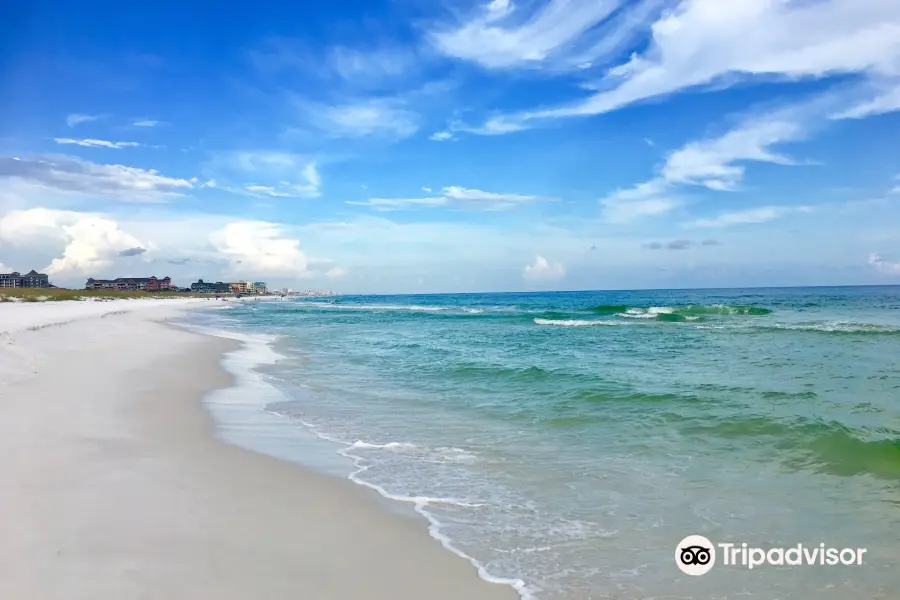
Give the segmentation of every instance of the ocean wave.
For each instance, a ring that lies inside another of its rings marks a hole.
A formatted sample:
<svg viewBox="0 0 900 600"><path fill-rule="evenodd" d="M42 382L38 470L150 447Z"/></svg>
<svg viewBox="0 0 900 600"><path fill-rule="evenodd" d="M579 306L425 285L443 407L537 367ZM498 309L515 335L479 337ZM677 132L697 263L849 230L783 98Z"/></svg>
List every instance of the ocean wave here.
<svg viewBox="0 0 900 600"><path fill-rule="evenodd" d="M623 311L615 313L617 317L633 319L649 319L666 322L679 322L698 321L710 316L761 316L771 314L772 309L750 306L734 306L717 304L705 306L700 305L672 306L630 307Z"/></svg>
<svg viewBox="0 0 900 600"><path fill-rule="evenodd" d="M830 322L812 322L788 324L784 323L774 323L754 326L748 329L757 330L803 332L834 334L859 334L892 335L900 334L900 326L846 321L832 321Z"/></svg>
<svg viewBox="0 0 900 600"><path fill-rule="evenodd" d="M360 441L359 440L350 445L350 448L373 449L398 450L419 450L420 448L414 444L402 442L392 442L384 444L376 444Z"/></svg>
<svg viewBox="0 0 900 600"><path fill-rule="evenodd" d="M361 453L367 450L416 451L429 451L429 448L406 442L389 442L381 444L358 440L352 443L337 438L321 430L318 426L288 411L270 409L269 412L289 418L299 423L318 438L344 446L336 453L352 461L353 471L346 477L353 483L372 489L388 500L410 504L415 512L425 518L428 524L428 533L447 550L469 562L476 570L480 578L488 582L509 586L515 590L522 600L537 600L532 590L522 579L498 576L488 571L485 565L477 559L458 548L453 539L445 533L446 525L428 508L434 506L453 506L468 509L480 508L487 505L474 499L436 496L412 495L393 492L381 485L366 479L364 474L372 468L373 463ZM447 456L453 455L466 458L475 457L475 454L464 449L452 447L441 447L432 450Z"/></svg>
<svg viewBox="0 0 900 600"><path fill-rule="evenodd" d="M445 524L432 512L427 509L434 505L448 505L466 508L476 508L486 506L482 503L463 499L446 497L414 496L395 493L376 483L366 480L364 476L370 467L365 458L353 454L351 446L338 453L352 460L356 470L347 477L354 483L372 489L387 499L410 504L416 512L427 520L429 535L435 539L447 550L469 562L476 570L480 578L491 583L506 585L514 589L523 600L536 600L535 595L523 580L517 578L499 577L489 572L485 565L456 546L453 539L444 532Z"/></svg>
<svg viewBox="0 0 900 600"><path fill-rule="evenodd" d="M318 303L309 303L310 305L322 308L340 310L388 311L436 312L451 310L457 307L422 305L394 305L390 304L376 305L356 305L340 304Z"/></svg>
<svg viewBox="0 0 900 600"><path fill-rule="evenodd" d="M599 305L590 307L585 310L599 314L614 314L628 311L629 307L626 305Z"/></svg>
<svg viewBox="0 0 900 600"><path fill-rule="evenodd" d="M407 453L415 459L431 463L472 463L477 461L477 455L473 452L458 447L443 447L431 448L405 442L390 442L382 444L372 443L358 440L348 446L347 450L383 450Z"/></svg>
<svg viewBox="0 0 900 600"><path fill-rule="evenodd" d="M536 318L532 321L537 325L552 326L571 327L594 326L616 326L625 325L628 323L612 321L604 320L581 320L571 319L561 320Z"/></svg>
<svg viewBox="0 0 900 600"><path fill-rule="evenodd" d="M681 428L682 433L730 439L739 438L755 438L777 452L777 460L792 470L802 470L844 477L866 475L897 481L900 476L900 434L893 430L873 430L862 428L852 428L835 421L819 421L800 419L786 422L767 417L738 417L713 423L692 424Z"/></svg>

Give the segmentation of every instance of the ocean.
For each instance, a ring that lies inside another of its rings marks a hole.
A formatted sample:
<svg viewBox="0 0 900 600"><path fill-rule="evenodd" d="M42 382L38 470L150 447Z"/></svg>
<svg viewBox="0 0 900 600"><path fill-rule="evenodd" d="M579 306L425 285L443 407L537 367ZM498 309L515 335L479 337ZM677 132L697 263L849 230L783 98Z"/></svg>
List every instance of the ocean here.
<svg viewBox="0 0 900 600"><path fill-rule="evenodd" d="M806 598L870 600L896 598L900 584L900 287L812 288L368 296L233 303L229 310L193 311L191 325L248 341L244 352L231 358L230 369L242 373L242 388L208 402L227 439L355 481L426 516L432 535L477 566L483 578L515 586L523 598L540 600ZM676 545L689 534L749 547L866 547L863 565L763 566L752 569L719 563L704 577L685 576L674 563Z"/></svg>

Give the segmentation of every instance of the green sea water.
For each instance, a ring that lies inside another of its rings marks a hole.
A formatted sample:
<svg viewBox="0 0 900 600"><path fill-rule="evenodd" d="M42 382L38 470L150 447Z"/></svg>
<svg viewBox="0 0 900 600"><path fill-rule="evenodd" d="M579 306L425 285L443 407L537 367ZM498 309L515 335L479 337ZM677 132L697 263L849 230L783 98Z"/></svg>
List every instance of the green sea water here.
<svg viewBox="0 0 900 600"><path fill-rule="evenodd" d="M482 567L483 575L517 585L522 596L545 600L619 598L815 598L867 600L897 598L900 591L900 287L774 289L354 297L250 303L203 315L209 326L274 337L273 347L284 359L265 369L267 380L283 394L264 409L333 444L354 480L419 509L431 522L432 534ZM718 566L702 578L682 575L672 558L678 541L692 533L715 541L768 547L797 545L868 548L863 565L744 568Z"/></svg>

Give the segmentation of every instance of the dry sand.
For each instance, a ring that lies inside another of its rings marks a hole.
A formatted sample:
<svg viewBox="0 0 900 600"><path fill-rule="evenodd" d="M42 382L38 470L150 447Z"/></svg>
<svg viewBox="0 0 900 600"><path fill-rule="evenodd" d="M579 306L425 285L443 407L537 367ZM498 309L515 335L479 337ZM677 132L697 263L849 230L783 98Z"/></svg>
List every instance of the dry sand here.
<svg viewBox="0 0 900 600"><path fill-rule="evenodd" d="M425 523L386 512L366 490L344 481L217 441L200 400L205 391L230 385L230 378L218 365L222 353L235 347L236 342L194 334L155 321L172 316L189 301L164 300L156 303L141 301L0 305L0 570L0 600L203 600L208 599L277 600L510 600L518 597L510 587L481 581L470 563L448 552L426 534Z"/></svg>

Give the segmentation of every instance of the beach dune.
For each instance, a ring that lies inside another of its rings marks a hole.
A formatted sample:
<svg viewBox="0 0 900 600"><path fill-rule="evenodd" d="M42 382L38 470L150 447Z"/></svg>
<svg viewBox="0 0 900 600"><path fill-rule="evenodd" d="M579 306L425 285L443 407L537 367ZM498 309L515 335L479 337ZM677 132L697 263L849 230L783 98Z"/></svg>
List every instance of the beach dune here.
<svg viewBox="0 0 900 600"><path fill-rule="evenodd" d="M230 377L218 367L221 354L236 347L237 342L191 333L161 322L191 303L171 300L144 304L140 301L0 306L0 581L0 598L20 600L169 600L178 599L407 600L508 600L518 597L511 587L479 580L473 565L449 552L427 534L424 522L385 512L369 491L348 482L217 441L200 402L204 392L230 385Z"/></svg>

